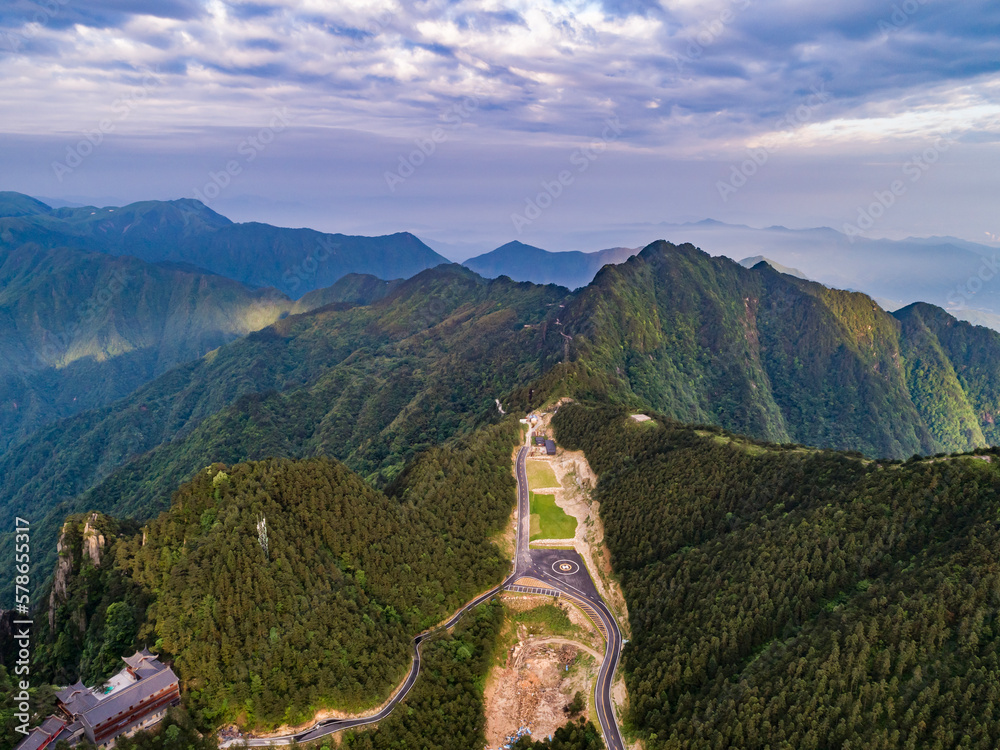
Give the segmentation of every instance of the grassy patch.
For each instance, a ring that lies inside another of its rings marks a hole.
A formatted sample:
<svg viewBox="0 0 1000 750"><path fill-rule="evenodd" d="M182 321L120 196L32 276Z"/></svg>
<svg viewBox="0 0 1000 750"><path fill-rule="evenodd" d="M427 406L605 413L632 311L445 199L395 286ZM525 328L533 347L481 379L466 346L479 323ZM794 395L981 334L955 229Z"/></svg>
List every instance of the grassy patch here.
<svg viewBox="0 0 1000 750"><path fill-rule="evenodd" d="M518 641L517 628L519 624L524 625L528 636L549 637L561 637L577 640L583 633L582 629L571 621L565 611L556 604L545 603L529 606L527 600L519 601L520 597L516 597L513 601L504 601L505 616L504 625L494 659L494 664L501 666L505 663L509 653Z"/></svg>
<svg viewBox="0 0 1000 750"><path fill-rule="evenodd" d="M537 494L532 492L530 496L531 530L529 540L542 539L571 539L575 536L577 525L577 519L568 515L556 505L554 496ZM535 522L536 514L538 518L538 528L536 533Z"/></svg>
<svg viewBox="0 0 1000 750"><path fill-rule="evenodd" d="M560 485L551 466L548 462L540 461L526 461L526 466L529 488L537 489L559 487Z"/></svg>
<svg viewBox="0 0 1000 750"><path fill-rule="evenodd" d="M508 609L508 614L514 622L525 625L528 635L546 637L571 637L579 631L579 627L573 624L564 610L553 604L544 604L530 609L519 611Z"/></svg>

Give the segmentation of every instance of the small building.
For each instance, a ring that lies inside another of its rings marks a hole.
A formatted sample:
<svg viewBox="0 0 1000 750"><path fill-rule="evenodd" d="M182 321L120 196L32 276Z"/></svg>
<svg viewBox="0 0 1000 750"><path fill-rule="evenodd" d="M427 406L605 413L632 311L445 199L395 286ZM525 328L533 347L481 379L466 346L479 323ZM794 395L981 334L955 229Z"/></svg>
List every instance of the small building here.
<svg viewBox="0 0 1000 750"><path fill-rule="evenodd" d="M535 436L535 445L539 447L541 447L545 445L545 437L543 436Z"/></svg>
<svg viewBox="0 0 1000 750"><path fill-rule="evenodd" d="M62 739L75 746L84 736L92 743L100 747L111 748L118 737L148 728L163 719L168 708L180 703L179 681L173 671L144 648L130 657L123 657L126 666L103 686L89 689L80 681L56 693L59 713L49 717L17 746L16 750L44 750Z"/></svg>
<svg viewBox="0 0 1000 750"><path fill-rule="evenodd" d="M556 444L554 440L548 439L545 442L546 455L553 456L556 454Z"/></svg>

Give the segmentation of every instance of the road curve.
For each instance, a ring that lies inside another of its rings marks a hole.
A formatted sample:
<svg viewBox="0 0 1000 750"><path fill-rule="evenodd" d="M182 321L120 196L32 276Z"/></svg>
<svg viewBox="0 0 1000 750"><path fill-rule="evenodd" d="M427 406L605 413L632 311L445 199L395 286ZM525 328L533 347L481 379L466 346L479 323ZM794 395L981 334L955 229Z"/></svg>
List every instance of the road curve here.
<svg viewBox="0 0 1000 750"><path fill-rule="evenodd" d="M530 548L530 516L529 493L526 471L527 446L522 446L518 452L515 464L517 487L516 549L513 573L499 585L482 594L462 607L444 624L416 636L413 641L413 657L410 671L399 690L376 714L348 719L326 719L305 730L294 734L263 738L241 738L226 740L219 744L220 749L235 746L261 747L290 745L294 742L312 741L343 730L375 723L387 717L411 690L419 674L421 663L420 645L427 639L443 630L450 629L469 611L507 587L533 566ZM610 695L614 674L620 660L622 636L615 619L600 597L581 590L542 571L532 571L532 575L541 579L552 588L573 598L583 599L597 612L607 636L607 649L599 670L595 692L595 707L608 750L626 750L616 721ZM533 431L529 429L526 443L530 442Z"/></svg>
<svg viewBox="0 0 1000 750"><path fill-rule="evenodd" d="M599 670L595 692L595 704L599 722L608 750L625 750L625 745L615 718L611 695L614 675L620 661L623 637L615 619L599 595L584 591L534 565L531 558L529 538L530 530L530 516L529 493L525 465L528 449L522 446L517 456L515 473L518 486L518 537L515 578L530 571L531 576L542 581L552 588L572 598L582 599L596 611L607 636L606 653Z"/></svg>

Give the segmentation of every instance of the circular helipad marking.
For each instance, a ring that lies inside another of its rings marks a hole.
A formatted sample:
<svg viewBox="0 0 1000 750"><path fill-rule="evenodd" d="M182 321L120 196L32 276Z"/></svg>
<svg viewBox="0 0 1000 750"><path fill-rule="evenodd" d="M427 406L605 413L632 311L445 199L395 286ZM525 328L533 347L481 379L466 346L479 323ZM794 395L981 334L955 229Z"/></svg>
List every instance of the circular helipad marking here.
<svg viewBox="0 0 1000 750"><path fill-rule="evenodd" d="M556 575L569 576L573 575L579 571L580 567L578 563L568 560L558 560L552 564L551 568Z"/></svg>

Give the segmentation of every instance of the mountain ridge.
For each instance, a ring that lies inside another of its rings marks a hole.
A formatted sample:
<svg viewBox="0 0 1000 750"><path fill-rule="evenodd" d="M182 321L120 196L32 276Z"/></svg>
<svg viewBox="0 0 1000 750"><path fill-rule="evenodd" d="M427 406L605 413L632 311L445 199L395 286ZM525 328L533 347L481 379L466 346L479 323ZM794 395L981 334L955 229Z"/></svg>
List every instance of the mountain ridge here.
<svg viewBox="0 0 1000 750"><path fill-rule="evenodd" d="M511 241L490 252L464 261L463 265L488 278L493 278L504 275L518 281L529 281L539 284L553 283L572 289L583 287L590 283L598 270L607 263L619 263L636 253L638 249L622 248L612 248L587 253L578 251L552 252L517 241Z"/></svg>
<svg viewBox="0 0 1000 750"><path fill-rule="evenodd" d="M0 198L0 246L12 249L31 242L45 248L68 247L113 255L130 255L149 262L173 261L189 263L253 287L273 287L294 298L309 291L330 286L347 273L366 273L382 278L409 277L422 270L450 262L407 231L374 238L325 233L310 229L281 228L259 222L235 223L194 199L136 202L123 207L52 208L21 194L9 193Z"/></svg>
<svg viewBox="0 0 1000 750"><path fill-rule="evenodd" d="M164 507L172 489L209 461L235 462L265 458L333 455L376 485L389 484L417 453L456 434L498 420L497 398L509 413L566 396L655 411L684 422L712 424L776 443L799 443L900 459L918 453L968 450L995 439L1000 393L993 385L1000 357L1000 334L958 321L932 305L889 315L867 296L780 274L764 263L749 270L726 258L660 240L619 265L605 265L590 285L574 294L559 286L486 279L457 264L439 266L405 281L368 306L333 305L287 318L163 375L117 404L54 424L0 459L0 520L32 498L44 498L40 528L54 528L65 514L89 509L141 517ZM944 405L933 397L939 382L952 394Z"/></svg>

